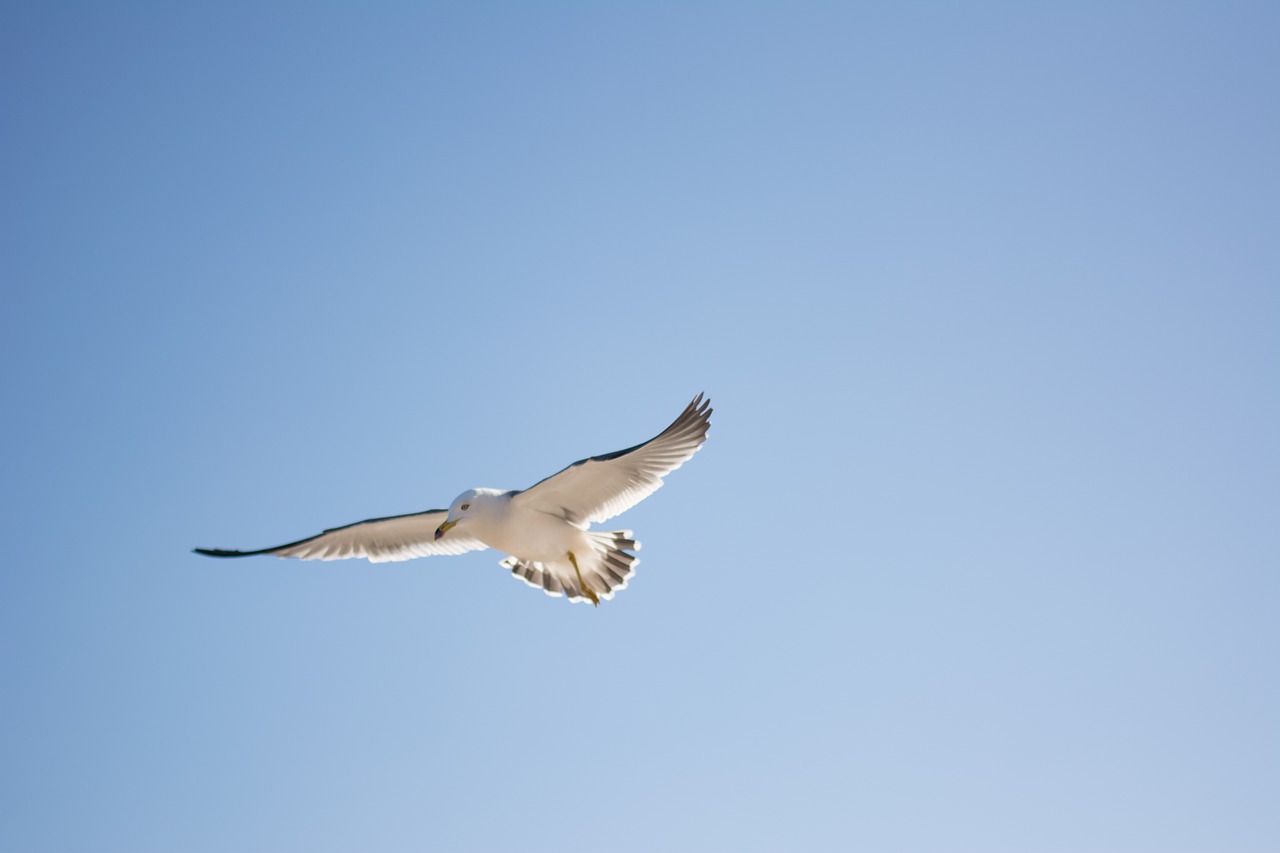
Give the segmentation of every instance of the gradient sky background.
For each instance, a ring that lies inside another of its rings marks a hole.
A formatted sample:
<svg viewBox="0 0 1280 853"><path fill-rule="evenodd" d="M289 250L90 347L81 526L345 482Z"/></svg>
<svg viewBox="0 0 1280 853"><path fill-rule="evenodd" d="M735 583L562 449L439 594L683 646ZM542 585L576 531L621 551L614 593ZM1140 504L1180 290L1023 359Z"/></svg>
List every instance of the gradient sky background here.
<svg viewBox="0 0 1280 853"><path fill-rule="evenodd" d="M867 4L136 4L0 6L0 130L4 561L0 591L0 849L15 851L1276 851L1280 845L1280 13L1277 3ZM618 520L645 543L631 588L597 610L546 597L505 575L494 552L387 565L198 558L191 547L268 547L361 518L441 507L468 486L525 487L574 460L650 438L702 389L717 407L708 444L662 491Z"/></svg>

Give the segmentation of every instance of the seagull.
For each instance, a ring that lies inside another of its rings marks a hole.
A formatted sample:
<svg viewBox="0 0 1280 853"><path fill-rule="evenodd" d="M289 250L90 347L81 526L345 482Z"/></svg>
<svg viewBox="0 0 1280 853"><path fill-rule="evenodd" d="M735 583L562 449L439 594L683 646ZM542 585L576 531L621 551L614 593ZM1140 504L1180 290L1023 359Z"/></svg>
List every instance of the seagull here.
<svg viewBox="0 0 1280 853"><path fill-rule="evenodd" d="M639 561L633 552L641 549L630 530L592 531L588 526L614 518L663 486L663 478L692 458L706 440L712 408L701 392L665 430L646 442L626 449L583 459L523 490L472 488L457 496L448 508L372 519L329 529L317 535L283 545L251 551L195 548L193 552L212 557L242 557L267 554L308 560L363 558L376 563L439 555L454 555L491 547L509 555L499 564L529 585L555 597L566 596L570 602L611 600L616 592L625 588Z"/></svg>

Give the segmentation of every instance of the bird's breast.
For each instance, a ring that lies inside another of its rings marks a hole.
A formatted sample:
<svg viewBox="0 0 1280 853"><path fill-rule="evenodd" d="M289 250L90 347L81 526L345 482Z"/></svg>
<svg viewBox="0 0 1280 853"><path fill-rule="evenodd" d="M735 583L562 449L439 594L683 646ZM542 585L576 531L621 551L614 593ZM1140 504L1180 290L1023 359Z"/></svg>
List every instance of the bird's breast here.
<svg viewBox="0 0 1280 853"><path fill-rule="evenodd" d="M493 519L477 537L493 548L524 560L546 562L563 559L569 550L586 550L586 540L581 530L560 518L536 511L510 507L507 512Z"/></svg>

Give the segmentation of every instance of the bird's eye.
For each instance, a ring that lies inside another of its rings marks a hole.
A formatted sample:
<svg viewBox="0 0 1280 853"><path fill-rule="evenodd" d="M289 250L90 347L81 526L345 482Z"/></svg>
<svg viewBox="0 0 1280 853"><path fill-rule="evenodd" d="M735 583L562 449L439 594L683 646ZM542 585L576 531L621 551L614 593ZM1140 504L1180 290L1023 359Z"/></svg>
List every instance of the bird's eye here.
<svg viewBox="0 0 1280 853"><path fill-rule="evenodd" d="M460 506L460 510L465 511L469 509L470 504L463 504Z"/></svg>

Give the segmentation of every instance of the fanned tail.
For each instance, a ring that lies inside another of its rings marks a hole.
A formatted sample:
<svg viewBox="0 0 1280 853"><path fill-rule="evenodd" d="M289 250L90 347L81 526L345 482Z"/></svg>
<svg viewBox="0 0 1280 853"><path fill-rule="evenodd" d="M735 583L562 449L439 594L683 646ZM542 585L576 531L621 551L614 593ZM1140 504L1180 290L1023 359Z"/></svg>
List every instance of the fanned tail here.
<svg viewBox="0 0 1280 853"><path fill-rule="evenodd" d="M593 553L589 555L578 555L578 566L583 580L601 600L611 600L616 592L626 588L640 560L632 552L640 549L640 543L634 540L632 531L591 532L586 534L592 541ZM511 571L514 576L554 597L565 596L572 602L589 601L590 597L580 588L577 573L567 561L563 565L524 560L514 557L508 557L499 564Z"/></svg>

